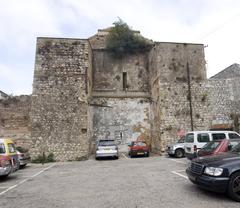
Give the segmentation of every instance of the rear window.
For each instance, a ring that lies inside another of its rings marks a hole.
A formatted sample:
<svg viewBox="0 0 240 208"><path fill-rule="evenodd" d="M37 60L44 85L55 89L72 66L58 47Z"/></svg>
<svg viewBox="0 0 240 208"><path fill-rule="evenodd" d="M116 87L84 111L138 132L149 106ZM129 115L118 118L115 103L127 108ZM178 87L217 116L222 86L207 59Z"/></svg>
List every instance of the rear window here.
<svg viewBox="0 0 240 208"><path fill-rule="evenodd" d="M230 151L236 153L240 153L240 144L237 145Z"/></svg>
<svg viewBox="0 0 240 208"><path fill-rule="evenodd" d="M226 135L223 133L213 133L212 136L213 140L222 140L226 138Z"/></svg>
<svg viewBox="0 0 240 208"><path fill-rule="evenodd" d="M185 142L188 143L193 143L194 141L194 134L192 133L188 134L187 134L185 138Z"/></svg>
<svg viewBox="0 0 240 208"><path fill-rule="evenodd" d="M228 146L228 150L231 150L236 146L240 144L240 140L238 141L230 141Z"/></svg>
<svg viewBox="0 0 240 208"><path fill-rule="evenodd" d="M209 136L207 133L199 133L197 136L197 141L200 143L205 143L210 141Z"/></svg>
<svg viewBox="0 0 240 208"><path fill-rule="evenodd" d="M3 143L0 143L0 154L6 153L5 147Z"/></svg>
<svg viewBox="0 0 240 208"><path fill-rule="evenodd" d="M229 133L229 138L232 139L240 139L240 136L238 134L234 133Z"/></svg>
<svg viewBox="0 0 240 208"><path fill-rule="evenodd" d="M100 140L98 144L98 146L115 146L116 145L114 141L115 140Z"/></svg>
<svg viewBox="0 0 240 208"><path fill-rule="evenodd" d="M15 148L14 144L10 143L8 143L9 154L10 153L15 153Z"/></svg>

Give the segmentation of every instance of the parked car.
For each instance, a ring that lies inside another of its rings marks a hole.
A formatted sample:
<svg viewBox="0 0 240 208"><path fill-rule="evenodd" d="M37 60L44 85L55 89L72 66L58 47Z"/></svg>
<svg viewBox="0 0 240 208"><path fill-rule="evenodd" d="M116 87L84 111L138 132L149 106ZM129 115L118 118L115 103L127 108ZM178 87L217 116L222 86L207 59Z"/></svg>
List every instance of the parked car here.
<svg viewBox="0 0 240 208"><path fill-rule="evenodd" d="M96 145L96 153L95 157L96 159L106 157L112 157L118 159L119 155L118 157L118 147L115 141L116 140L99 140Z"/></svg>
<svg viewBox="0 0 240 208"><path fill-rule="evenodd" d="M185 146L185 136L184 136L180 138L176 143L168 145L167 146L166 152L167 152L169 156L174 156L178 158L184 157L185 155L184 144Z"/></svg>
<svg viewBox="0 0 240 208"><path fill-rule="evenodd" d="M141 141L133 141L129 146L129 155L130 157L137 156L144 156L148 157L149 155L149 148L147 144L145 143L147 142Z"/></svg>
<svg viewBox="0 0 240 208"><path fill-rule="evenodd" d="M195 184L202 188L212 191L216 192L223 193L227 192L231 198L235 200L240 202L240 144L238 144L229 152L225 153L221 153L214 156L207 156L193 159L186 170L186 172L190 181Z"/></svg>
<svg viewBox="0 0 240 208"><path fill-rule="evenodd" d="M19 168L19 163L17 154L15 146L13 141L9 138L0 138L0 155L3 156L9 157L11 160L11 162L13 167L13 171L17 171Z"/></svg>
<svg viewBox="0 0 240 208"><path fill-rule="evenodd" d="M197 152L207 143L211 141L227 139L240 139L240 135L236 132L232 131L191 131L193 132L189 132L186 134L185 143L185 154L188 159L192 159L197 157Z"/></svg>
<svg viewBox="0 0 240 208"><path fill-rule="evenodd" d="M234 148L236 145L240 143L240 139L235 139L231 140L227 139L222 139L224 140L220 140L212 141L203 146L203 148L197 152L197 156L200 157L205 156L209 156L218 154L222 152L227 152Z"/></svg>
<svg viewBox="0 0 240 208"><path fill-rule="evenodd" d="M7 156L4 156L0 155L0 176L1 178L6 177L13 172L13 168L11 160L11 158ZM1 143L0 145L0 153L1 151Z"/></svg>
<svg viewBox="0 0 240 208"><path fill-rule="evenodd" d="M23 167L27 165L27 163L29 163L31 159L30 156L30 155L27 150L21 147L16 147L16 153L17 151L18 160L21 168L22 167Z"/></svg>

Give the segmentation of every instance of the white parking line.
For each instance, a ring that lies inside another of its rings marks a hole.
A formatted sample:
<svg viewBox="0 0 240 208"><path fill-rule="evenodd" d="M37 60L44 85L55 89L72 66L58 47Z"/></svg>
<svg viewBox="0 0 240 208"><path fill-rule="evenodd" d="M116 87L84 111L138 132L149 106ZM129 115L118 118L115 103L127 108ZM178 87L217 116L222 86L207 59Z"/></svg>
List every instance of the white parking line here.
<svg viewBox="0 0 240 208"><path fill-rule="evenodd" d="M172 173L179 176L184 178L187 179L188 179L188 177L175 171L171 171L171 173ZM179 171L182 172L184 171Z"/></svg>
<svg viewBox="0 0 240 208"><path fill-rule="evenodd" d="M123 155L125 159L129 159L123 152L122 155Z"/></svg>
<svg viewBox="0 0 240 208"><path fill-rule="evenodd" d="M45 171L53 167L54 166L56 165L54 164L40 171L32 176L28 178L23 180L24 181L21 181L18 183L10 187L9 187L4 191L0 192L0 196L9 191L15 188L31 179L39 175Z"/></svg>
<svg viewBox="0 0 240 208"><path fill-rule="evenodd" d="M170 160L178 163L185 164L187 165L187 163L179 160L174 159L170 159Z"/></svg>

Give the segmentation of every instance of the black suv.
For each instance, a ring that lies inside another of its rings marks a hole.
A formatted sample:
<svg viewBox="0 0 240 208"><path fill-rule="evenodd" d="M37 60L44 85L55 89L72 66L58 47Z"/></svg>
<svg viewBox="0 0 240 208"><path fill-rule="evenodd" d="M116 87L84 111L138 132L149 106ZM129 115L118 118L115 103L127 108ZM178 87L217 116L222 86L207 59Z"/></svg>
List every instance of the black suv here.
<svg viewBox="0 0 240 208"><path fill-rule="evenodd" d="M227 192L231 198L235 200L240 202L240 143L235 146L231 152L225 153L221 153L215 156L203 157L197 158L190 162L188 167L186 172L190 181L196 184L202 188L212 191L222 193Z"/></svg>

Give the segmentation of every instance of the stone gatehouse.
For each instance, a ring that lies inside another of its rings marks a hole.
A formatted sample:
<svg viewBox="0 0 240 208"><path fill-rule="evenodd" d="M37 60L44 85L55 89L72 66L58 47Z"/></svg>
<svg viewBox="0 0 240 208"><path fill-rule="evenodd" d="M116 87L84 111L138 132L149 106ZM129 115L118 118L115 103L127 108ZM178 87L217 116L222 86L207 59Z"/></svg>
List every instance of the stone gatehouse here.
<svg viewBox="0 0 240 208"><path fill-rule="evenodd" d="M105 30L98 30L97 34L87 39L49 38L41 37L37 38L37 44L32 97L31 98L31 137L32 143L31 152L35 156L43 152L54 153L57 160L77 160L90 155L93 151L95 142L102 138L117 139L122 151L126 150L128 142L138 139L145 139L150 145L153 152L162 152L166 144L175 140L178 131L200 130L214 128L229 128L238 130L239 126L238 120L239 114L239 76L228 78L217 77L207 80L203 44L159 42L153 42L153 48L149 51L125 56L120 59L113 58L106 48L106 38L110 29Z"/></svg>

